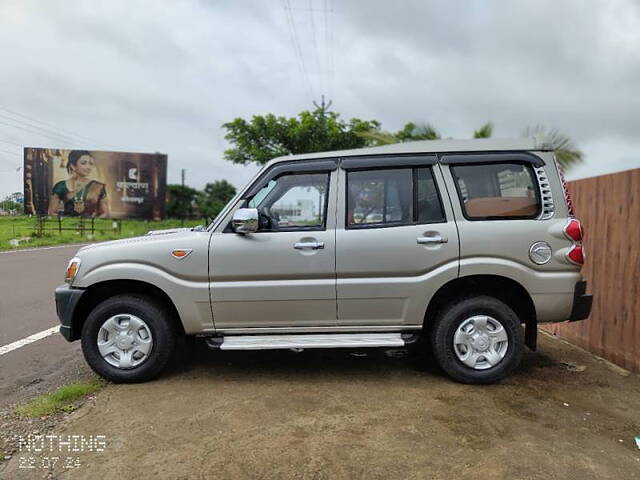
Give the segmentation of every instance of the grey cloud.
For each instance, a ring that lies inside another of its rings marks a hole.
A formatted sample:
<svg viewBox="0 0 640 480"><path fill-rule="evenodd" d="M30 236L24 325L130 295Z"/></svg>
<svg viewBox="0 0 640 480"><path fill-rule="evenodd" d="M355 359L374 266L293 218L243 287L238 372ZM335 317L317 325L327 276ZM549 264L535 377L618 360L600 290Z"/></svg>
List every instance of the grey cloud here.
<svg viewBox="0 0 640 480"><path fill-rule="evenodd" d="M609 25L602 19L602 8L585 8L584 2L541 2L493 4L491 9L479 7L477 2L402 3L402 7L392 12L387 2L373 3L365 12L350 10L350 17L358 31L350 35L354 42L376 45L383 50L404 48L412 62L403 69L385 68L384 55L374 55L372 69L383 75L405 79L402 94L413 99L412 104L447 120L451 111L464 119L453 124L492 118L499 124L523 125L544 121L566 128L579 138L587 138L605 129L633 134L630 129L637 117L638 99L633 93L640 69L637 55L612 52L614 45L607 36L620 16L638 16L638 5L620 4L617 12L609 17ZM380 101L394 102L400 92L394 92L393 100L387 95L378 95ZM428 87L421 90L416 84ZM380 15L386 8L388 15ZM436 123L441 119L431 117Z"/></svg>
<svg viewBox="0 0 640 480"><path fill-rule="evenodd" d="M299 60L295 56L283 3L277 0L244 2L198 0L178 2L148 0L99 2L26 0L0 3L0 48L4 54L0 105L125 150L163 151L169 154L169 181L178 182L180 169L187 168L187 181L199 188L209 181L224 177L239 186L255 173L255 168L231 165L221 158L226 145L221 124L232 119L271 112L289 116L311 107L310 88L316 100L325 91L343 116L380 120L391 131L408 121L431 121L445 136L468 137L484 121L494 121L496 137L518 136L525 126L539 123L559 128L574 138L587 154L587 163L572 172L576 177L640 166L638 127L640 123L640 4L631 0L597 1L436 1L410 0L328 1L334 11L326 17L317 11L312 24L307 1L289 0L310 84L301 76ZM0 139L41 146L55 141L0 126ZM0 194L20 188L19 177L0 175ZM0 156L0 172L15 168L15 156ZM311 0L315 10L324 8L325 0ZM332 25L333 36L325 35L325 19ZM329 72L332 56L335 72ZM0 143L1 148L20 149Z"/></svg>

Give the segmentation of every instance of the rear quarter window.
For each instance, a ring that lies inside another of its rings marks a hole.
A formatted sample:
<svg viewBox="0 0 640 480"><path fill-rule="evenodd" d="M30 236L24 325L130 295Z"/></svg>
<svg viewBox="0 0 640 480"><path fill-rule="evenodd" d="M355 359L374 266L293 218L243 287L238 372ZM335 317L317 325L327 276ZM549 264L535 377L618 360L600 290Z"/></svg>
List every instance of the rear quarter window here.
<svg viewBox="0 0 640 480"><path fill-rule="evenodd" d="M529 219L538 217L541 210L541 205L536 177L531 167L527 164L502 162L489 164L459 165L451 167L465 217L471 220L514 219Z"/></svg>

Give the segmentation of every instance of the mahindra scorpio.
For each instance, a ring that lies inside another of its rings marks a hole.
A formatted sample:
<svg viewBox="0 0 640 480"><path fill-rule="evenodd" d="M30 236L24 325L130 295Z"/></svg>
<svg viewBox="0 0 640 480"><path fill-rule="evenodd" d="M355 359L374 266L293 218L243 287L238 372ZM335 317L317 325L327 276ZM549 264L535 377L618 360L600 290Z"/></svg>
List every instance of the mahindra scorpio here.
<svg viewBox="0 0 640 480"><path fill-rule="evenodd" d="M455 380L468 383L494 383L518 367L525 344L535 349L538 323L582 320L588 316L592 304L580 272L584 257L581 224L575 217L552 151L542 140L463 140L423 141L372 148L281 157L270 161L206 228L157 231L141 237L94 244L81 248L68 265L65 284L54 292L63 335L69 341L80 340L87 362L97 373L114 382L138 382L157 376L172 356L178 336L201 336L211 348L225 350L402 347L422 339L422 348L430 348L439 366Z"/></svg>

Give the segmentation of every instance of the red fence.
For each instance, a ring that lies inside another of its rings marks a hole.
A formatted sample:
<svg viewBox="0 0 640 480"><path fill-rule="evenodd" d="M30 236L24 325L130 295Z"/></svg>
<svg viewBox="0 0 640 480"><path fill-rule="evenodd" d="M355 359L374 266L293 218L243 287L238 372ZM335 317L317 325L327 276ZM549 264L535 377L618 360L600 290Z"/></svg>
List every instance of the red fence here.
<svg viewBox="0 0 640 480"><path fill-rule="evenodd" d="M547 325L545 329L577 345L632 371L640 372L640 168L622 172L569 182L569 190L572 196L576 215L581 221L585 230L586 259L583 273L588 283L588 289L594 296L592 311L589 319L581 322Z"/></svg>

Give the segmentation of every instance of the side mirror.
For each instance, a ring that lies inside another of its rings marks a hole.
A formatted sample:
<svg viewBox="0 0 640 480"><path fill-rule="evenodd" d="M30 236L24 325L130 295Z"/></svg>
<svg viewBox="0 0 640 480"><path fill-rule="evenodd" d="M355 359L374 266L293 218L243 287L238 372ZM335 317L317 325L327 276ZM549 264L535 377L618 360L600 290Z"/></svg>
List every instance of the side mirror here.
<svg viewBox="0 0 640 480"><path fill-rule="evenodd" d="M233 228L236 233L252 233L258 231L258 210L255 208L242 208L235 211L232 220L232 224Z"/></svg>

